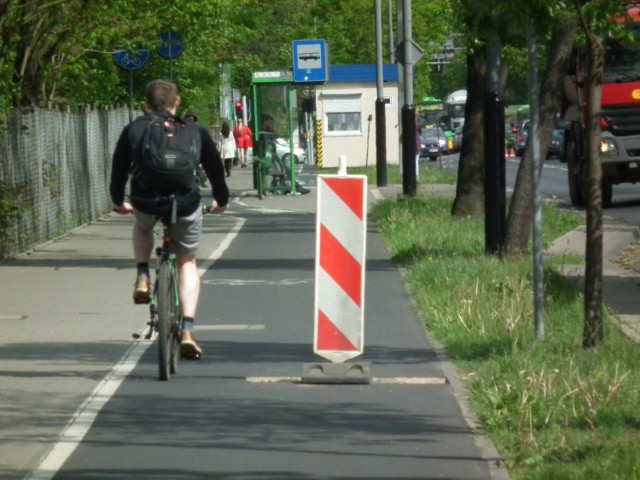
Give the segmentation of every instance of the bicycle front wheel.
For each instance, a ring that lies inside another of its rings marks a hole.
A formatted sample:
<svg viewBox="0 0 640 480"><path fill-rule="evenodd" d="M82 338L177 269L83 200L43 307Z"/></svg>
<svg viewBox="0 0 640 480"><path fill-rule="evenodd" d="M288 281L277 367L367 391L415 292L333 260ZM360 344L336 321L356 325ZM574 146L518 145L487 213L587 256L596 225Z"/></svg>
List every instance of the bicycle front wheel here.
<svg viewBox="0 0 640 480"><path fill-rule="evenodd" d="M159 374L160 380L164 381L169 380L171 373L170 362L171 364L172 322L172 314L175 304L173 287L171 283L171 276L170 267L167 262L162 262L159 268L158 275L158 289L157 294L158 316L158 332Z"/></svg>

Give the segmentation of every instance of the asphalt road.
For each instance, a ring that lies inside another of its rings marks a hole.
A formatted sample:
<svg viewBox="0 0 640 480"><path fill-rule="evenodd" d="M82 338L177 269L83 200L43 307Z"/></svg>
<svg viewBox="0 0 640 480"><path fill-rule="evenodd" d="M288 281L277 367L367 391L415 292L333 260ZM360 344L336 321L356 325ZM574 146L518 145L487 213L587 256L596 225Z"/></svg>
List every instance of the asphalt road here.
<svg viewBox="0 0 640 480"><path fill-rule="evenodd" d="M55 242L9 266L22 283L35 278L55 284L70 309L65 314L52 308L39 319L32 306L8 296L0 298L7 304L20 305L24 314L21 325L33 325L29 346L39 353L36 362L22 363L26 345L7 337L16 358L0 357L5 397L11 391L12 408L0 409L0 424L11 444L0 444L0 478L61 479L330 479L489 479L493 473L506 479L505 470L497 467L495 449L476 429L457 376L436 343L427 336L409 300L401 278L373 224L368 228L365 306L365 349L358 361L371 362L373 381L370 385L312 385L299 382L304 362L323 361L313 353L313 292L315 241L315 189L307 196L270 198L262 202L253 197L238 197L227 215L206 217L200 263L202 270L202 294L197 326L206 353L200 361L181 362L179 373L168 382L158 381L156 344L131 340L131 333L144 327L146 308L129 304L132 274L128 258L131 218L111 217L69 236L62 244ZM67 332L74 342L53 339L46 325L69 325ZM250 185L250 172L235 171L232 179L239 187ZM25 423L14 423L16 412ZM97 301L86 307L88 297ZM64 351L64 363L57 357ZM46 387L39 381L46 375Z"/></svg>
<svg viewBox="0 0 640 480"><path fill-rule="evenodd" d="M542 198L547 200L554 199L560 207L575 209L571 204L568 191L567 168L566 164L561 162L555 157L551 157L544 162L540 185ZM640 185L634 184L621 184L613 186L613 195L612 206L604 210L604 215L613 218L623 221L631 225L640 225ZM442 162L431 162L422 158L422 163L432 168L441 168L446 171L457 172L459 153L442 157ZM520 163L520 157L508 157L506 161L506 182L508 191L512 190ZM580 207L580 211L585 210Z"/></svg>

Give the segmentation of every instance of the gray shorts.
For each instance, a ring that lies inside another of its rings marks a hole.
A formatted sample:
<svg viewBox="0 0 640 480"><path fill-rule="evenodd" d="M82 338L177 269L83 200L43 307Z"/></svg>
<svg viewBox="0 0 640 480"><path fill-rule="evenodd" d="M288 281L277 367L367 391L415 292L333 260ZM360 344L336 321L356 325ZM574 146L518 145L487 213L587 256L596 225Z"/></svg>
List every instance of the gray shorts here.
<svg viewBox="0 0 640 480"><path fill-rule="evenodd" d="M170 227L170 234L173 240L175 247L176 254L181 255L196 255L198 249L202 226L202 211L199 207L194 213L186 217L178 217L177 223ZM136 219L136 226L145 232L152 231L157 221L156 216L143 213L138 211L134 211Z"/></svg>

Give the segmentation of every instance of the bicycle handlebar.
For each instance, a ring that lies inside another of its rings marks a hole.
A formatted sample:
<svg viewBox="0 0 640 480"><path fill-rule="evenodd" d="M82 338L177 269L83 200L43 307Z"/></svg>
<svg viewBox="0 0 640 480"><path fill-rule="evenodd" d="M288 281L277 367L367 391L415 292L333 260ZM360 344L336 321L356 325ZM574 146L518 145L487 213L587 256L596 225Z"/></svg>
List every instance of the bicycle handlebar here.
<svg viewBox="0 0 640 480"><path fill-rule="evenodd" d="M211 208L211 205L202 205L201 209L203 214L211 213L218 214L222 213L228 209L228 206L222 207L216 206L215 208ZM133 213L134 209L128 210L119 210L116 206L112 206L112 211L120 214L125 215ZM215 211L219 208L220 210Z"/></svg>

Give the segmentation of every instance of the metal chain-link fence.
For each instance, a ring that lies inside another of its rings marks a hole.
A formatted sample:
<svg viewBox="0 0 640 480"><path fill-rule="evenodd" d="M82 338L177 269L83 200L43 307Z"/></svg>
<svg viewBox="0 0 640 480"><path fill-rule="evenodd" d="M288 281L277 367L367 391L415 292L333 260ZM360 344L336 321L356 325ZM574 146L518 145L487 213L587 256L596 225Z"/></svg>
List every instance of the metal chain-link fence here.
<svg viewBox="0 0 640 480"><path fill-rule="evenodd" d="M127 108L100 110L88 109L81 113L33 108L29 110L14 109L5 116L6 123L0 132L0 258L16 255L50 239L60 236L81 225L95 221L112 207L108 189L111 169L111 157L120 133L129 121L129 112Z"/></svg>

